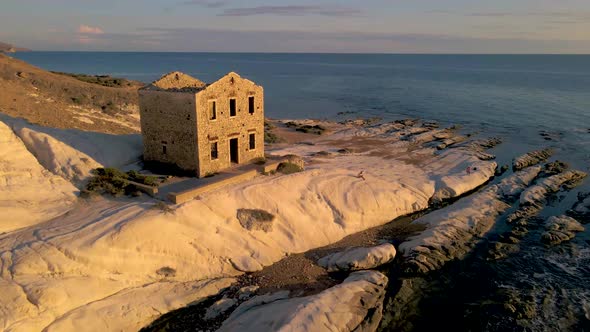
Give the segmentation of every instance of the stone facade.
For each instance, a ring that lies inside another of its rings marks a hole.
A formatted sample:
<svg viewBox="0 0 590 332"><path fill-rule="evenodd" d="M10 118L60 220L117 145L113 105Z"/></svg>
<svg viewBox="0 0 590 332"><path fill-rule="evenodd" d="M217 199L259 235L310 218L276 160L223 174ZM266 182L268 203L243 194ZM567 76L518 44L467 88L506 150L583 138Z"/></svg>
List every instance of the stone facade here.
<svg viewBox="0 0 590 332"><path fill-rule="evenodd" d="M209 85L182 73L174 72L164 76L159 80L139 90L141 125L144 144L144 160L174 165L183 170L194 173L199 178L230 167L234 164L242 164L250 162L255 158L264 157L264 99L263 88L233 72L229 73L217 81Z"/></svg>

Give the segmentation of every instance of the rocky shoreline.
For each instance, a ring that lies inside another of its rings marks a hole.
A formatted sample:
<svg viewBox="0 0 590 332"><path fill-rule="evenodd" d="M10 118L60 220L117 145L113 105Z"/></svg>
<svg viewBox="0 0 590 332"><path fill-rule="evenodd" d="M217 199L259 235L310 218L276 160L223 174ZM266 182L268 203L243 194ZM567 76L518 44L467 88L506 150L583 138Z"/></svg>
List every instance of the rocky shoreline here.
<svg viewBox="0 0 590 332"><path fill-rule="evenodd" d="M586 174L553 163L535 166L550 157L537 151L515 159L515 173L496 163L491 150L502 140L463 134L455 127L441 128L435 123L409 119L384 123L342 123L308 120L275 120L276 132L285 134L285 142L271 145L267 152L276 155L300 155L306 163L305 171L288 175L270 175L202 196L195 200L163 210L153 209L159 203L145 197L139 200L120 199L73 202L70 212L45 222L33 220L29 227L0 236L3 275L0 291L9 292L20 304L0 303L8 311L2 325L16 330L40 327L68 330L89 326L104 328L159 330L203 330L255 328L259 324L276 329L297 325L312 330L328 323L333 329L374 331L403 325L420 312L416 307L426 288L434 289L426 277L468 257L512 207L520 206L527 219L540 210L554 192L571 190ZM107 137L113 144L93 147L93 133L70 133L6 119L5 136L16 151L39 164L39 181L47 181L48 173L71 181L67 191L84 178L90 161L98 164L117 140L130 137ZM85 283L88 295L84 298L67 290L75 283ZM251 214L269 216L263 226L252 227ZM322 127L322 133L303 133L292 128ZM50 275L39 260L56 267ZM346 313L346 319L334 320L333 312ZM52 310L36 315L33 310L50 306ZM127 142L130 152L120 156L129 159L135 145ZM11 169L17 170L25 166L15 162ZM130 306L136 319L128 320ZM61 153L42 154L48 148ZM65 149L64 139L74 143ZM556 229L568 236L571 230ZM517 232L505 239L518 238ZM585 211L577 205L574 211Z"/></svg>

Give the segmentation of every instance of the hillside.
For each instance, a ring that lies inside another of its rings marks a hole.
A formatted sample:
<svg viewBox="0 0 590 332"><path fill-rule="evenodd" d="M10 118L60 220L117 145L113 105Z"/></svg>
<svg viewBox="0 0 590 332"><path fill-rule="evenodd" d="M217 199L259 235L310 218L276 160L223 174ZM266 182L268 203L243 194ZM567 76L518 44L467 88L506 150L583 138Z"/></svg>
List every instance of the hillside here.
<svg viewBox="0 0 590 332"><path fill-rule="evenodd" d="M0 52L6 52L11 53L16 52L31 51L28 49L24 48L16 47L10 44L6 43L0 42Z"/></svg>
<svg viewBox="0 0 590 332"><path fill-rule="evenodd" d="M134 133L139 131L138 97L137 90L143 83L104 76L91 76L48 72L24 62L0 53L0 112L13 117L22 117L35 124L51 127L87 130L116 134Z"/></svg>

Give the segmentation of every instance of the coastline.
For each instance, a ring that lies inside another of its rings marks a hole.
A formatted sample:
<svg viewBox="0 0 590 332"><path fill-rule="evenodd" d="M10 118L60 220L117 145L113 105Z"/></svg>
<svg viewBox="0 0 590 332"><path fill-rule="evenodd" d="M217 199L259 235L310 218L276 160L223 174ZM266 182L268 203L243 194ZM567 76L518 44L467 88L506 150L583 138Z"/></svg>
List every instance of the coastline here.
<svg viewBox="0 0 590 332"><path fill-rule="evenodd" d="M142 150L139 135L121 135L44 127L2 114L0 118L0 137L7 150L0 158L11 180L4 184L4 202L19 202L4 207L5 216L16 223L0 230L1 271L0 288L13 302L0 302L5 314L0 325L13 331L36 329L75 330L92 326L93 330L140 329L167 312L182 308L163 317L162 324L169 324L171 317L187 324L185 316L204 327L214 324L201 316L220 299L236 297L232 309L247 302L250 298L239 299L238 291L245 287L258 287L252 297L289 290L291 294L277 299L288 310L290 300L323 303L332 296L347 291L343 281L351 275L347 272L329 273L316 262L324 256L354 247L366 247L392 242L399 251L394 261L373 269L387 275L390 284L374 275L359 277L370 286L381 290L369 311L384 314L383 326L397 326L403 318L389 303L412 303L398 295L417 290L401 292L398 284L431 282L408 263L419 261L429 271L441 271L469 256L506 217L505 211L520 210L518 225L502 236L492 253L497 257L509 257L525 237L539 212L529 206L538 204L542 217L555 215L552 196L570 194L562 205L571 205L578 190L571 179L551 178L558 175L574 176L566 168L551 174L545 170L556 158L550 157L526 164L525 173L497 171L511 159L520 157L520 153L511 151L495 162L494 152L505 147L496 139L454 127L442 128L435 122L413 119L392 121L350 120L339 121L307 120L271 120L272 132L285 141L271 144L267 152L274 155L300 154L306 162L306 171L289 175L259 176L251 181L208 193L184 204L160 210L159 201L145 196L137 199L102 197L91 199L78 199L78 192L91 169L102 166L136 167ZM237 209L261 209L277 217L270 232L246 230L236 219ZM232 311L227 311L213 320L216 327L221 327ZM307 126L324 128L320 135L305 132ZM359 315L360 325L377 318ZM133 130L133 121L125 120L126 130ZM232 324L241 324L239 319L232 316ZM526 192L527 201L516 196ZM477 206L480 212L464 207ZM86 294L77 294L81 286Z"/></svg>
<svg viewBox="0 0 590 332"><path fill-rule="evenodd" d="M480 161L471 150L447 152L441 168L421 174L419 166L395 159L396 154L404 157L406 149L436 140L429 132L440 133L439 129L422 127L422 123L410 121L406 124L396 123L383 124L380 128L343 126L347 132L310 138L339 142L349 137L362 140L361 147L366 147L367 131L383 142L391 142L387 149L395 153L386 159L355 152L340 155L336 152L318 153L327 150L340 150L338 146L320 143L279 146L269 153L291 154L295 152L317 161L308 163L307 171L290 175L258 178L248 183L218 191L177 207L171 215L151 209L150 200L142 199L134 203L128 199L77 204L65 215L35 226L4 234L0 240L3 252L12 252L11 266L12 276L18 280L38 270L31 260L39 255L70 277L42 277L41 294L63 287L68 287L65 281L79 279L77 270L101 281L89 294L104 294L106 279L120 292L135 283L152 283L160 278L151 275L162 266L172 266L176 270L174 278L159 279L164 283L237 276L242 273L236 270L254 271L282 259L286 253L302 252L338 241L344 237L370 227L388 223L393 218L427 208L430 196L455 182L445 182L445 176L458 176L472 180L475 188L493 175L495 168L480 168L485 176L465 175L464 165L493 162ZM272 236L245 231L240 225L230 226L235 217L230 208L250 207L268 210L277 216L283 226L276 226ZM69 314L54 322L56 328L66 328L59 323L88 325L91 321L97 326L96 305L68 309ZM179 235L194 227L197 238L180 247ZM67 260L49 255L53 250L43 249L46 242L68 254ZM426 154L432 155L436 148L411 148L427 164ZM28 238L31 250L14 252L10 248ZM106 316L110 323L129 324L122 316ZM52 230L41 239L32 237L34 229ZM26 125L29 137L34 137L40 128L33 125ZM233 245L210 234L224 234L233 240ZM366 181L353 177L361 168L365 170ZM80 302L61 295L59 301L65 304ZM221 250L222 256L212 261L211 250ZM47 294L38 298L36 306L44 306ZM300 195L304 196L305 206L293 199ZM353 150L355 143L350 141L346 149ZM10 281L4 288L7 292L12 288ZM195 218L194 211L200 211L200 217ZM252 252L248 257L239 252ZM289 193L283 191L285 186L291 189ZM127 294L124 301L134 298ZM406 140L400 140L405 134L409 134ZM432 179L441 182L437 187ZM319 222L323 225L308 228ZM315 192L323 199L317 200ZM48 281L57 285L49 287ZM278 199L282 202L277 210ZM163 240L168 244L157 244Z"/></svg>

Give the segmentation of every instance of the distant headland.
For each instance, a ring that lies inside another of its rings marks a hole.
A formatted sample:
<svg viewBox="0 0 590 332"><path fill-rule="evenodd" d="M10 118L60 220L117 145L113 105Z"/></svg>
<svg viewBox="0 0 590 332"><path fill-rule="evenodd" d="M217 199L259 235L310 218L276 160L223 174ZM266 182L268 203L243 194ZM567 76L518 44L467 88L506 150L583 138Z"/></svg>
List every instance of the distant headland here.
<svg viewBox="0 0 590 332"><path fill-rule="evenodd" d="M2 42L0 42L0 52L7 53L14 53L19 52L32 51L29 49L23 48L14 46L10 44Z"/></svg>

